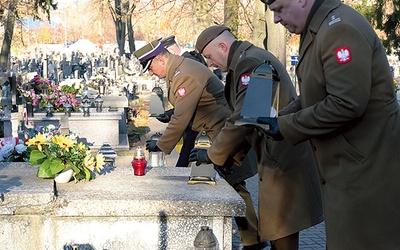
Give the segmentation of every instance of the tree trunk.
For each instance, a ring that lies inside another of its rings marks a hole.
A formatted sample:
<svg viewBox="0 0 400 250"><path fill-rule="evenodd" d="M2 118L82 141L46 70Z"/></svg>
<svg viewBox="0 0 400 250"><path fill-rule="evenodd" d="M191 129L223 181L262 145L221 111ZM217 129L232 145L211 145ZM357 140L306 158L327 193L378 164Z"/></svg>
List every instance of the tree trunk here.
<svg viewBox="0 0 400 250"><path fill-rule="evenodd" d="M136 50L135 45L134 32L132 22L132 17L130 14L127 18L127 23L128 37L130 53L132 53Z"/></svg>
<svg viewBox="0 0 400 250"><path fill-rule="evenodd" d="M252 27L253 25L252 43L257 46L263 48L267 49L268 32L267 28L266 19L266 5L260 1L255 1L255 5L254 7L255 11L253 16Z"/></svg>
<svg viewBox="0 0 400 250"><path fill-rule="evenodd" d="M119 55L121 56L126 53L125 52L125 43L126 23L126 15L124 15L123 11L125 3L124 5L121 1L122 0L115 0L115 17L116 37L119 51Z"/></svg>
<svg viewBox="0 0 400 250"><path fill-rule="evenodd" d="M193 8L194 22L193 29L194 27L193 33L194 31L193 37L195 41L197 38L204 29L208 28L211 24L209 15L209 11L208 2L210 1L198 0L193 0Z"/></svg>
<svg viewBox="0 0 400 250"><path fill-rule="evenodd" d="M10 68L9 61L10 51L13 35L14 26L15 22L16 15L15 14L16 8L15 8L18 2L17 0L14 0L10 2L9 7L7 11L7 15L4 28L5 29L4 34L3 44L2 45L0 55L0 65L1 69L3 72L7 70L7 68Z"/></svg>
<svg viewBox="0 0 400 250"><path fill-rule="evenodd" d="M286 35L286 28L279 24L275 24L274 21L274 16L273 12L268 9L266 12L266 20L268 31L268 35L267 46L268 50L278 58L282 63L286 68L286 46L287 42Z"/></svg>
<svg viewBox="0 0 400 250"><path fill-rule="evenodd" d="M224 3L224 25L230 27L231 31L232 34L236 37L238 37L238 28L239 24L238 15L238 0L225 0Z"/></svg>

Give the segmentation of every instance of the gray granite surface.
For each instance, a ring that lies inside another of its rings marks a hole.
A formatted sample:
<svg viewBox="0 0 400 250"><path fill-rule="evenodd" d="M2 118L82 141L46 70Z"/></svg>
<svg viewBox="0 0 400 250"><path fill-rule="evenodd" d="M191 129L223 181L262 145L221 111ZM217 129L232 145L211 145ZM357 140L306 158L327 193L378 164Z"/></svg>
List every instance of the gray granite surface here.
<svg viewBox="0 0 400 250"><path fill-rule="evenodd" d="M52 179L41 179L36 176L37 166L31 166L27 163L0 164L0 191L2 195L2 202L0 208L16 209L22 205L31 204L49 206L49 202L56 198L52 212L60 216L152 216L160 214L178 216L196 215L201 216L243 216L245 211L245 206L240 196L223 180L217 177L217 185L198 184L192 185L187 184L190 169L184 168L159 167L155 168L147 167L145 176L135 176L131 166L107 167L90 182L81 181L77 183L72 181L66 184L54 183ZM31 197L28 204L27 196Z"/></svg>

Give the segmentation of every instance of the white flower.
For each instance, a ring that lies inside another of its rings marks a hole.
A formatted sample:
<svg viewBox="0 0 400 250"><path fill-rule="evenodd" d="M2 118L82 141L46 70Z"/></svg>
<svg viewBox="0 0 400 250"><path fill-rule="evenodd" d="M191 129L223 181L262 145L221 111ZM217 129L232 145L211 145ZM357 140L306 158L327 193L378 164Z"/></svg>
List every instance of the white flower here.
<svg viewBox="0 0 400 250"><path fill-rule="evenodd" d="M77 139L79 136L77 132L72 130L70 130L68 137L73 140Z"/></svg>
<svg viewBox="0 0 400 250"><path fill-rule="evenodd" d="M54 124L51 124L47 125L47 130L52 132L52 130L53 132L56 128Z"/></svg>
<svg viewBox="0 0 400 250"><path fill-rule="evenodd" d="M22 143L20 143L15 146L15 150L16 150L18 154L22 154L23 153L27 150L27 146L26 146Z"/></svg>
<svg viewBox="0 0 400 250"><path fill-rule="evenodd" d="M7 144L3 146L0 151L0 154L4 159L8 157L13 153L14 149L14 145L12 144Z"/></svg>

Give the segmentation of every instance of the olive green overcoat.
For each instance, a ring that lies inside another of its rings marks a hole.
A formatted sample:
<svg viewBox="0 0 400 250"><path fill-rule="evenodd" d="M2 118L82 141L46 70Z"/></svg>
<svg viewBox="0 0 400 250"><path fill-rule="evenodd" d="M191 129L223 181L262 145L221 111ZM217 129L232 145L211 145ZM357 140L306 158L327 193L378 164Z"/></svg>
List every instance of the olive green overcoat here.
<svg viewBox="0 0 400 250"><path fill-rule="evenodd" d="M241 118L240 114L248 84L250 75L254 68L266 60L269 60L280 76L281 80L279 85L275 82L273 88L274 93L279 92L279 109L285 106L295 98L296 94L292 83L282 64L270 53L247 42L236 41L231 47L228 59L229 71L226 78L225 95L233 113L226 123L221 132L214 141L208 152L209 156L214 163L219 164L223 163L232 148L246 136L250 136L252 145L257 154L259 178L259 201L258 205L259 225L259 234L262 241L279 239L319 223L323 220L321 197L317 171L309 142L305 142L294 147L285 141L278 142L265 138L262 133L255 129L242 126L235 126L234 122Z"/></svg>
<svg viewBox="0 0 400 250"><path fill-rule="evenodd" d="M305 140L311 139L319 171L322 187L328 250L379 249L400 249L400 229L400 116L391 74L385 51L375 32L363 16L337 0L325 0L314 15L301 39L300 56L297 72L299 78L300 96L297 103L289 106L300 108L298 112L278 118L279 129L286 140L292 144L296 144Z"/></svg>

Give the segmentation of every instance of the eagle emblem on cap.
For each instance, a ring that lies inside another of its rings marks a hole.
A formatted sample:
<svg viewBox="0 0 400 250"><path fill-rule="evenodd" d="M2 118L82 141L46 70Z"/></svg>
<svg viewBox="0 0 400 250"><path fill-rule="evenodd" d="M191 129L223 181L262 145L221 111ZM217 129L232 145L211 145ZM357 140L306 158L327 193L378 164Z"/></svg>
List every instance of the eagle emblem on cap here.
<svg viewBox="0 0 400 250"><path fill-rule="evenodd" d="M181 87L179 88L178 88L177 92L179 97L181 97L185 95L186 94L186 90L185 87Z"/></svg>
<svg viewBox="0 0 400 250"><path fill-rule="evenodd" d="M240 82L242 86L248 86L250 81L250 74L241 74L240 77Z"/></svg>
<svg viewBox="0 0 400 250"><path fill-rule="evenodd" d="M349 46L344 46L346 47L336 49L335 51L337 62L340 64L345 64L351 61L352 60L352 56L351 55Z"/></svg>

